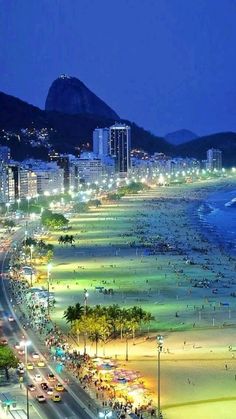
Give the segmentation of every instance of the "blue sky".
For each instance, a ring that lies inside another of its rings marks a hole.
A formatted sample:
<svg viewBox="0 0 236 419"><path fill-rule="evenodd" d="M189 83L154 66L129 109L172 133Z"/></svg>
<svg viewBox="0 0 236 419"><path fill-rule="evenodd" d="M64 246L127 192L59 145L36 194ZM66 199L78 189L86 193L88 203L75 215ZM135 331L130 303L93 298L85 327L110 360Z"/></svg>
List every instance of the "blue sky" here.
<svg viewBox="0 0 236 419"><path fill-rule="evenodd" d="M110 105L120 116L131 120L159 135L182 128L190 129L200 135L219 131L236 130L236 22L236 0L0 0L0 65L1 71L0 90L43 108L48 89L53 80L63 73L78 77L93 91Z"/></svg>

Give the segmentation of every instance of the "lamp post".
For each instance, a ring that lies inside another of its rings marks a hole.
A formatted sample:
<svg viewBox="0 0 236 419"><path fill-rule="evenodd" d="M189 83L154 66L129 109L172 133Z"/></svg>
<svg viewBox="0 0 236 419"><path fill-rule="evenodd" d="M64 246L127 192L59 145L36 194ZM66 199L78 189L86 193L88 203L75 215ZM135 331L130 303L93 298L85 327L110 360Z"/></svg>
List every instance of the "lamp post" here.
<svg viewBox="0 0 236 419"><path fill-rule="evenodd" d="M50 314L50 298L49 294L50 288L50 276L52 265L50 262L47 266L47 277L48 293L47 305L48 313L48 317Z"/></svg>
<svg viewBox="0 0 236 419"><path fill-rule="evenodd" d="M87 309L87 305L89 294L87 290L88 289L84 289L84 312L86 316Z"/></svg>
<svg viewBox="0 0 236 419"><path fill-rule="evenodd" d="M161 387L160 388L161 383L160 366L160 359L161 353L163 349L163 336L159 335L157 336L157 340L158 358L158 419L162 419L161 409L160 405Z"/></svg>
<svg viewBox="0 0 236 419"><path fill-rule="evenodd" d="M26 372L27 372L28 354L28 346L32 345L31 344L31 342L26 340L24 340L20 342L20 346L23 347L24 347L25 353L25 364ZM29 402L28 385L28 381L26 378L26 392L27 414L27 419L29 419L30 418L29 413Z"/></svg>

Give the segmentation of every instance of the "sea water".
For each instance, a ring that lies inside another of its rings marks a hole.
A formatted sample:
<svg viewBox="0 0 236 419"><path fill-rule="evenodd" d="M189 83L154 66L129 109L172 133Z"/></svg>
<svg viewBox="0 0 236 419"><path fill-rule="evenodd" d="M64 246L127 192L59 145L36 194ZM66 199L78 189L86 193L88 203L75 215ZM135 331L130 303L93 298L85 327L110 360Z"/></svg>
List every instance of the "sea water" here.
<svg viewBox="0 0 236 419"><path fill-rule="evenodd" d="M235 185L233 188L229 186L228 187L219 189L216 193L210 194L206 201L200 207L198 212L202 223L214 236L220 243L226 246L228 250L233 251L231 252L236 253L236 202L232 202L233 199L236 198L236 192Z"/></svg>

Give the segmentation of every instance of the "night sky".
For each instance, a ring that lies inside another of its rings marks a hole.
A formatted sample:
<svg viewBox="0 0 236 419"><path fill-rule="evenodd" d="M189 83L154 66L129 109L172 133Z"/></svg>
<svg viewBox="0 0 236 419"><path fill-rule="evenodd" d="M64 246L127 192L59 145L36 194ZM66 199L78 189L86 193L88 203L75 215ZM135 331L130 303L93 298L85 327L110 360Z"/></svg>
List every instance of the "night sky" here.
<svg viewBox="0 0 236 419"><path fill-rule="evenodd" d="M185 128L189 129L200 135L222 131L236 130L236 0L0 0L0 65L1 71L0 90L43 108L48 89L52 81L63 73L78 77L95 93L104 100L122 117L133 121L157 134L163 135L174 130Z"/></svg>

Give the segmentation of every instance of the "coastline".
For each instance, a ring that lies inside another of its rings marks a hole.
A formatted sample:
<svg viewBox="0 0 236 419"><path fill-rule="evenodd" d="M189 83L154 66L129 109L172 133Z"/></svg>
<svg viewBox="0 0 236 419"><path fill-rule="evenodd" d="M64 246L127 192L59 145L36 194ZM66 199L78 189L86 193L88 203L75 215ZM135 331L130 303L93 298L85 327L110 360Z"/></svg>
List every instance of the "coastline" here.
<svg viewBox="0 0 236 419"><path fill-rule="evenodd" d="M203 230L210 242L217 241L220 247L224 248L225 252L234 257L236 253L235 243L236 245L236 229L235 216L232 221L232 214L236 216L235 208L230 209L230 214L226 203L236 196L236 182L232 182L214 189L209 195L207 195L200 205L197 211L199 220ZM226 219L223 225L221 225L222 220Z"/></svg>
<svg viewBox="0 0 236 419"><path fill-rule="evenodd" d="M217 418L217 403L212 401L221 397L232 397L234 391L228 384L224 369L224 362L228 363L230 369L234 369L234 362L228 349L229 345L234 345L232 334L236 327L236 300L230 295L236 288L236 284L233 278L235 270L235 261L215 239L212 232L208 232L199 220L197 212L199 206L213 193L225 187L224 181L217 184L192 185L168 189L160 188L145 194L126 198L116 206L108 205L76 218L73 222L73 233L79 229L79 241L76 249L70 248L57 249L55 262L60 264L54 268L53 279L61 282L55 291L60 305L59 315L54 316L55 322L59 323L60 314L68 303L82 300L84 287L89 289L89 304L108 304L119 303L123 306L141 305L146 309L153 310L157 319L150 339L136 338L134 346L130 341L130 362L124 362L125 341L116 342L116 357L123 367L142 371L145 383L152 393L155 401L156 377L156 331L163 333L165 344L165 350L163 354L163 409L168 419L181 418L180 411L186 411L188 403L196 402L196 417L192 413L192 418L204 417L206 408L214 412L214 418ZM144 248L138 247L137 251L126 244L137 237L137 227L144 235L153 233L152 242L167 242L176 248L153 255L143 253ZM114 296L108 298L94 291L95 287L103 281L114 288ZM114 356L114 342L106 345L106 356ZM193 391L185 376L199 388L197 396ZM223 384L220 389L215 387L219 376ZM89 353L94 354L94 345L90 344L88 348ZM99 353L102 357L103 347L99 348ZM112 213L112 223L109 221ZM236 416L236 409L232 410ZM205 390L207 385L207 398ZM127 236L127 232L133 236Z"/></svg>

